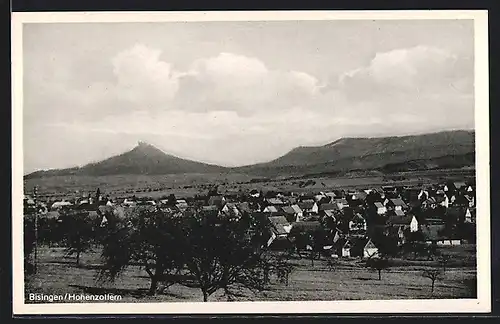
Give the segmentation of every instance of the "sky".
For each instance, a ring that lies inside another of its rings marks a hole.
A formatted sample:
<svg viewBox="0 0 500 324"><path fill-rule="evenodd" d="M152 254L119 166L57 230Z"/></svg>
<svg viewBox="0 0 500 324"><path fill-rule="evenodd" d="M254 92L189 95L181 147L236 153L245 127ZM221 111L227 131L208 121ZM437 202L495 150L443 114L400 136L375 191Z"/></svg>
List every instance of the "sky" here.
<svg viewBox="0 0 500 324"><path fill-rule="evenodd" d="M23 31L23 110L24 172L85 165L132 149L140 140L149 143L168 153L184 158L227 166L239 166L272 160L298 146L323 145L342 137L368 137L416 134L445 130L474 128L474 33L472 20L326 21L313 21L102 23L61 23L25 24Z"/></svg>

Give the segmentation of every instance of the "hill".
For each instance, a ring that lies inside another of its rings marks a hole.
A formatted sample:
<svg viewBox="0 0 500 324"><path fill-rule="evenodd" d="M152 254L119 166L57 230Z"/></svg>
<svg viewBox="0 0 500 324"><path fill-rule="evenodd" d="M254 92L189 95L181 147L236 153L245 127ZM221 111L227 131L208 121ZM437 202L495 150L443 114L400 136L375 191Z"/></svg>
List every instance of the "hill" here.
<svg viewBox="0 0 500 324"><path fill-rule="evenodd" d="M275 174L319 173L344 172L355 170L405 171L419 169L426 169L469 166L474 165L475 157L475 137L473 131L449 131L422 135L401 136L374 138L344 138L322 146L312 147L298 147L281 157L272 161L238 168L239 172L244 173L268 175Z"/></svg>
<svg viewBox="0 0 500 324"><path fill-rule="evenodd" d="M467 166L474 166L475 158L475 137L474 131L448 131L436 133L420 135L373 138L344 138L322 146L298 147L281 157L269 162L247 166L231 168L197 162L169 155L149 144L141 143L130 151L107 159L100 162L90 164L80 167L58 170L38 171L25 176L25 179L43 177L73 175L96 176L128 174L150 175L196 173L200 174L217 173L236 173L271 177L281 175L336 173L346 173L351 171L378 170L384 172L390 172L447 168L459 168Z"/></svg>
<svg viewBox="0 0 500 324"><path fill-rule="evenodd" d="M29 174L25 178L47 177L54 176L74 175L99 176L125 174L157 175L164 174L201 173L218 173L226 171L224 167L197 162L170 155L149 144L140 141L139 144L132 150L122 154L114 156L102 161L88 164L82 167L72 168L57 170L39 171Z"/></svg>

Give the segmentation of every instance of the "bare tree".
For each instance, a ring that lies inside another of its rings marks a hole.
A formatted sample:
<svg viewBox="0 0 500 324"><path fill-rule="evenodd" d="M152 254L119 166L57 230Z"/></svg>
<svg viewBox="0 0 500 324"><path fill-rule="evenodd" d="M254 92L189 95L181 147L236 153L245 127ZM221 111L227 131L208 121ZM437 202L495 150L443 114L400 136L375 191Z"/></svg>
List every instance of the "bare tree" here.
<svg viewBox="0 0 500 324"><path fill-rule="evenodd" d="M436 280L437 280L441 277L440 276L441 273L439 269L433 269L429 270L424 270L423 275L426 279L427 278L431 280L431 293L433 293Z"/></svg>
<svg viewBox="0 0 500 324"><path fill-rule="evenodd" d="M61 218L64 236L64 241L66 245L66 256L76 255L76 265L80 265L80 259L82 254L91 250L95 232L94 229L94 220L89 215L87 211L69 211L63 214Z"/></svg>
<svg viewBox="0 0 500 324"><path fill-rule="evenodd" d="M289 284L289 278L294 268L293 265L285 258L281 257L276 260L275 268L279 283L284 283L287 287Z"/></svg>
<svg viewBox="0 0 500 324"><path fill-rule="evenodd" d="M255 291L263 287L262 265L263 261L262 251L256 248L252 236L251 223L246 215L241 218L224 217L215 212L208 212L201 210L197 210L183 218L182 230L176 241L176 245L183 253L183 262L203 293L203 301L207 302L212 294L221 289L229 296L234 295L233 288L239 286Z"/></svg>
<svg viewBox="0 0 500 324"><path fill-rule="evenodd" d="M447 265L448 265L450 260L450 256L449 255L445 255L443 254L439 259L439 263L440 263L443 269L443 275L446 271Z"/></svg>
<svg viewBox="0 0 500 324"><path fill-rule="evenodd" d="M378 272L378 280L381 280L381 274L382 270L384 270L390 267L389 259L383 258L373 257L375 258L370 258L366 260L366 266L369 268Z"/></svg>
<svg viewBox="0 0 500 324"><path fill-rule="evenodd" d="M102 255L104 266L98 274L98 281L107 279L113 281L130 265L137 265L144 269L150 278L149 294L153 295L157 293L159 283L164 283L167 287L176 283L176 279L182 268L182 251L177 248L175 231L179 228L177 219L160 211L146 208L137 210L137 215L129 221L125 220L111 223L102 241L103 246Z"/></svg>

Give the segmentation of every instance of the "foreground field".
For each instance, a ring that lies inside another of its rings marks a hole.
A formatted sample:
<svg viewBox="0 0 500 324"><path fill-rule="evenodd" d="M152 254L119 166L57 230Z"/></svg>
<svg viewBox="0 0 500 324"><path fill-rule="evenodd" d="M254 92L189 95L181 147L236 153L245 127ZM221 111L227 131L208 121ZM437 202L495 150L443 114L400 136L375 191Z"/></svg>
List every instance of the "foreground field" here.
<svg viewBox="0 0 500 324"><path fill-rule="evenodd" d="M422 270L439 265L434 261L414 261L396 260L395 265L383 273L379 281L377 273L364 268L360 260L339 260L334 268L330 269L325 260L315 260L313 266L308 259L295 259L291 261L296 267L290 276L288 286L277 282L274 276L269 287L264 291L256 294L243 290L239 291L239 301L351 300L453 298L476 298L476 283L475 260L472 249L468 247L452 247L449 252L456 256L455 262L450 263L442 279L436 281L435 292L431 293L430 280L422 276ZM186 287L178 284L171 286L162 293L155 296L147 296L149 281L146 273L135 267L130 267L116 283L103 285L95 282L96 270L99 266L99 256L97 251L83 255L80 267L75 266L74 258L64 258L62 249L45 247L40 250L38 271L36 275L27 278L25 285L26 298L31 293L56 294L74 293L99 294L111 293L122 296L121 302L202 302L202 294L199 289ZM227 301L226 297L220 291L210 297L208 301Z"/></svg>

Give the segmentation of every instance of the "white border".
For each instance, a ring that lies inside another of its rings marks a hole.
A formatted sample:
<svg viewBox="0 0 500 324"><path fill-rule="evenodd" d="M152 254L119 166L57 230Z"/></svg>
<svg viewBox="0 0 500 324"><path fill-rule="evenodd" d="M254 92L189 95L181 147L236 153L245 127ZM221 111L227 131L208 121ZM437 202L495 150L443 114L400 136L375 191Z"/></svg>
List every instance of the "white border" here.
<svg viewBox="0 0 500 324"><path fill-rule="evenodd" d="M13 250L13 311L14 315L29 314L170 314L267 313L441 313L471 313L491 311L490 237L489 180L489 95L488 72L488 12L484 10L459 11L450 10L428 11L244 11L226 12L220 11L202 12L82 12L12 13L12 93L13 97L12 132L12 169L13 218L12 226ZM22 28L24 23L129 22L206 21L327 20L375 20L474 19L475 39L475 114L476 148L477 218L478 299L396 300L291 302L269 302L147 303L34 304L24 304L23 245L22 233L23 189L23 95L22 83L23 69Z"/></svg>

